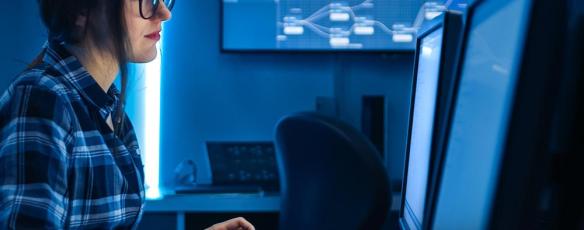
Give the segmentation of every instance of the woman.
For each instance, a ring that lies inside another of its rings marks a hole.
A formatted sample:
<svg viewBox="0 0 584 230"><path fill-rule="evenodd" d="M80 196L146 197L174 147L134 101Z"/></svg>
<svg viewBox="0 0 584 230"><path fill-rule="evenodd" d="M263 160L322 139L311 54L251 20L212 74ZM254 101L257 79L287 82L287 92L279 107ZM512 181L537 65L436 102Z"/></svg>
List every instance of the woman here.
<svg viewBox="0 0 584 230"><path fill-rule="evenodd" d="M42 19L49 32L48 41L42 52L26 71L20 74L0 98L0 228L135 228L140 220L144 205L144 175L134 130L124 111L124 106L128 62L144 63L152 60L157 56L156 43L160 40L161 23L170 19L174 0L38 0ZM214 225L209 229L255 229L252 225L241 217ZM121 81L121 92L112 84L119 74Z"/></svg>

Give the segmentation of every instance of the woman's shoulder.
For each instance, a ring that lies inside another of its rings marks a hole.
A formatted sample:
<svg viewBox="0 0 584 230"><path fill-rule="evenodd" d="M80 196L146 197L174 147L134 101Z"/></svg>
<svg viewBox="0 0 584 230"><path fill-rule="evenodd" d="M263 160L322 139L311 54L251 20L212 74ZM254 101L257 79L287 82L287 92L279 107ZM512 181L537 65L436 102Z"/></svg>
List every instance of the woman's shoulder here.
<svg viewBox="0 0 584 230"><path fill-rule="evenodd" d="M68 88L64 82L60 80L58 75L53 74L49 68L39 67L34 67L26 70L20 73L13 81L0 98L0 129L15 122L31 125L31 127L36 127L43 122L48 121L53 121L55 125L50 127L59 127L68 131L71 127L72 111L73 107L70 98Z"/></svg>
<svg viewBox="0 0 584 230"><path fill-rule="evenodd" d="M61 113L66 113L72 108L71 97L72 91L61 76L50 67L41 65L23 71L15 78L6 90L0 97L0 109L3 116L11 114L14 116L22 116L22 111L27 111L27 115L31 115L54 114L57 109ZM40 114L28 114L34 112Z"/></svg>
<svg viewBox="0 0 584 230"><path fill-rule="evenodd" d="M15 92L24 90L29 91L41 91L56 96L56 99L61 99L65 101L69 101L68 99L73 91L71 89L61 74L48 65L41 64L32 68L28 68L17 75L2 96L5 99L16 96Z"/></svg>

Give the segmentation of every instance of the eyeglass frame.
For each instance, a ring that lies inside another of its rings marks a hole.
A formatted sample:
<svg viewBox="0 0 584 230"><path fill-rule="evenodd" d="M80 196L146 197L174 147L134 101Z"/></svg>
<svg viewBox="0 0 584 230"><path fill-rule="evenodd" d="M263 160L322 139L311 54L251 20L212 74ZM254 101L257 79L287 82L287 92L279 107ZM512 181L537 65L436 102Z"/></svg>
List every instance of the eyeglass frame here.
<svg viewBox="0 0 584 230"><path fill-rule="evenodd" d="M144 14L142 7L142 5L143 1L150 1L152 0L139 0L139 7L140 15L142 18L147 20L150 19L156 15L156 13L160 5L160 2L162 1L166 6L169 11L171 11L174 6L176 0L166 0L167 1L171 1L172 5L166 5L165 0L160 0L156 0L156 4L152 7L152 15L149 16L151 17L145 17Z"/></svg>

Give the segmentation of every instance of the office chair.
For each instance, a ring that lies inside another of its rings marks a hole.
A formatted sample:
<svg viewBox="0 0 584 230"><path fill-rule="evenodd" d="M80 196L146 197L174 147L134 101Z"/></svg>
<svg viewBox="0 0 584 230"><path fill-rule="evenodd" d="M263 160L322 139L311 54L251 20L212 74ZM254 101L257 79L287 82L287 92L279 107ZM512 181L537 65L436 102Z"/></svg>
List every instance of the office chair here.
<svg viewBox="0 0 584 230"><path fill-rule="evenodd" d="M281 192L280 229L381 229L386 219L391 204L389 180L388 175L378 152L365 136L354 128L338 120L313 113L298 113L284 118L277 124L276 134L277 159L280 172Z"/></svg>

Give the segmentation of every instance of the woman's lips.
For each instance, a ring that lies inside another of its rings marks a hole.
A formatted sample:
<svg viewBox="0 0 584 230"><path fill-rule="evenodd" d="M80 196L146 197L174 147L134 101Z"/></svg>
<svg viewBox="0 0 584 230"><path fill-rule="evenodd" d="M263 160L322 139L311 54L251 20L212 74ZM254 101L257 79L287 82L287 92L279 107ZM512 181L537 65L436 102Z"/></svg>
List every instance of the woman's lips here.
<svg viewBox="0 0 584 230"><path fill-rule="evenodd" d="M159 41L160 39L160 31L159 31L152 33L145 36L147 38L155 41Z"/></svg>

